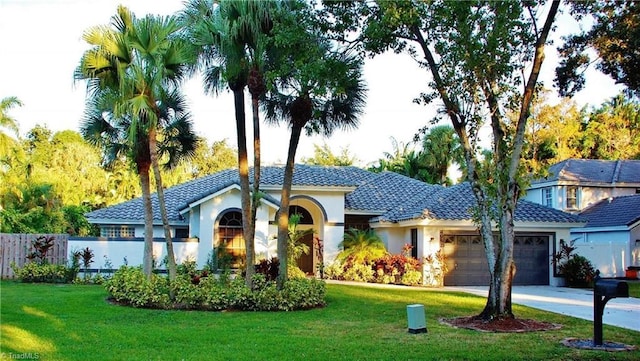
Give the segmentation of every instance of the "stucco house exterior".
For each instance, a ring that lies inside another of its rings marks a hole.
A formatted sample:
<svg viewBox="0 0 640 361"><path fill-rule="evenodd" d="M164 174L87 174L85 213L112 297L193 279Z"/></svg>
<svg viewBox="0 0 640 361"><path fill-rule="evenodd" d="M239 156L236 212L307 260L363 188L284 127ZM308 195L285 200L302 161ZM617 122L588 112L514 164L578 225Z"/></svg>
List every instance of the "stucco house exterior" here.
<svg viewBox="0 0 640 361"><path fill-rule="evenodd" d="M314 229L313 237L305 240L313 251L298 262L301 269L310 274L315 273L319 265L331 263L339 252L344 233L350 228L372 228L381 236L390 252L399 254L405 244L411 244L413 255L421 259L443 248L449 271L445 276L445 285L487 285L488 273L482 244L471 218L471 211L474 201L469 185L465 183L450 187L431 185L391 172L374 173L355 167L331 167L295 165L290 211L302 214L301 228ZM179 262L193 258L201 267L212 257L216 257L214 250L221 245L231 254L241 254L244 247L240 209L240 190L237 170L227 170L166 189L165 195L174 241L174 249ZM514 255L518 269L514 284L557 284L561 281L554 274L550 260L560 241L569 239L571 228L585 226L578 216L523 200L518 205L515 216L516 243ZM108 259L114 268L126 263L133 265L142 263L144 222L142 199L138 198L127 202L88 213L88 221L101 227L101 238L76 238L70 240L69 250L88 247L93 250L97 260ZM258 258L276 256L277 226L275 220L282 185L283 167L262 167L261 189L264 194L257 215L255 245ZM154 195L154 251L154 257L160 261L166 253L157 201Z"/></svg>
<svg viewBox="0 0 640 361"><path fill-rule="evenodd" d="M551 166L548 171L549 176L532 181L523 199L568 212L577 213L603 199L613 198L627 195L640 194L640 160L618 160L568 159Z"/></svg>
<svg viewBox="0 0 640 361"><path fill-rule="evenodd" d="M640 267L640 160L616 160L567 159L550 167L548 177L533 181L524 198L527 200L577 214L588 222L585 226L571 229L571 241L576 248L576 252L588 258L604 277L624 277L629 267Z"/></svg>

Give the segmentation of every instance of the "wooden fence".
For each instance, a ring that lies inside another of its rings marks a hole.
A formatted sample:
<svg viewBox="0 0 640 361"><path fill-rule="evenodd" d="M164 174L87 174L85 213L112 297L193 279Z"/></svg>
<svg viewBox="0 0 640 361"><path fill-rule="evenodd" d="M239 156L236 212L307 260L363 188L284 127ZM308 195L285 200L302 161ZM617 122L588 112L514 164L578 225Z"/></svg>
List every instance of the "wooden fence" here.
<svg viewBox="0 0 640 361"><path fill-rule="evenodd" d="M33 245L33 241L42 236L48 237L50 236L54 237L54 246L48 251L46 259L51 264L64 264L67 259L67 254L68 234L8 234L0 233L0 278L14 278L14 274L10 264L15 263L18 267L22 267L27 261L27 255L34 251Z"/></svg>

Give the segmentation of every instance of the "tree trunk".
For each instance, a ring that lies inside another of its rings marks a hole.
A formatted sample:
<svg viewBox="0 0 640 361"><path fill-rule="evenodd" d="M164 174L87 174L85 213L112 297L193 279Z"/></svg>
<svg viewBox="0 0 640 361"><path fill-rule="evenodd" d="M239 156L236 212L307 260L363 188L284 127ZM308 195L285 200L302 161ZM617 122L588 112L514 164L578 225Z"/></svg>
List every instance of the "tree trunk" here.
<svg viewBox="0 0 640 361"><path fill-rule="evenodd" d="M150 189L149 164L142 164L138 163L137 168L143 195L144 213L144 240L143 263L143 271L149 280L150 279L153 271L153 212L151 200Z"/></svg>
<svg viewBox="0 0 640 361"><path fill-rule="evenodd" d="M286 165L285 166L283 181L283 186L281 194L280 207L277 214L278 227L277 246L277 251L279 263L279 272L277 280L277 288L282 289L288 277L288 253L289 231L289 209L293 175L295 164L295 156L303 127L294 125L292 127Z"/></svg>
<svg viewBox="0 0 640 361"><path fill-rule="evenodd" d="M165 238L167 253L167 265L169 277L171 281L175 280L177 271L175 256L172 240L171 230L169 224L164 195L164 191L158 159L157 146L156 131L154 127L149 130L149 144L152 168L153 168L154 176L156 183L156 187L162 222Z"/></svg>
<svg viewBox="0 0 640 361"><path fill-rule="evenodd" d="M255 272L254 268L250 266L249 261L253 262L254 246L254 225L252 221L251 208L251 192L249 180L248 154L246 142L245 108L244 105L244 86L238 89L233 87L237 136L238 146L238 158L239 176L241 192L241 202L243 226L243 235L245 243L246 259L246 270L245 282L248 287L252 287L252 277Z"/></svg>
<svg viewBox="0 0 640 361"><path fill-rule="evenodd" d="M257 210L260 204L260 187L261 165L260 127L259 116L259 100L258 96L252 94L252 108L253 130L254 158L254 167L253 188L251 200L251 239L255 239L255 227L257 214ZM255 245L253 245L251 250L247 249L247 268L252 268L252 276L253 274L255 262Z"/></svg>

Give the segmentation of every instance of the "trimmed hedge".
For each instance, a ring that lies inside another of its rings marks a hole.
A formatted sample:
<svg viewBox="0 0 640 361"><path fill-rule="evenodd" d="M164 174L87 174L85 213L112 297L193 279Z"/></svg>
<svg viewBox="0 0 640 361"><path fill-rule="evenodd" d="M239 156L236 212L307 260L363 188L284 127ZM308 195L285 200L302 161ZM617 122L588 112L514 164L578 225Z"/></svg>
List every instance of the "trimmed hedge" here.
<svg viewBox="0 0 640 361"><path fill-rule="evenodd" d="M314 279L291 279L286 282L282 290L277 290L275 282L267 280L263 274L254 275L254 285L252 289L248 288L241 277L233 279L224 274L220 276L210 274L196 278L186 274L179 275L172 283L164 276L153 274L151 280L147 279L140 267L130 267L124 266L115 272L112 278L105 282L105 287L111 298L120 303L136 307L171 309L185 309L214 311L229 310L268 311L288 311L315 308L325 306L325 281Z"/></svg>
<svg viewBox="0 0 640 361"><path fill-rule="evenodd" d="M42 264L34 262L29 262L20 268L12 264L12 268L17 278L26 283L65 283L72 282L77 275L78 269L73 267L68 267L64 265L48 264Z"/></svg>

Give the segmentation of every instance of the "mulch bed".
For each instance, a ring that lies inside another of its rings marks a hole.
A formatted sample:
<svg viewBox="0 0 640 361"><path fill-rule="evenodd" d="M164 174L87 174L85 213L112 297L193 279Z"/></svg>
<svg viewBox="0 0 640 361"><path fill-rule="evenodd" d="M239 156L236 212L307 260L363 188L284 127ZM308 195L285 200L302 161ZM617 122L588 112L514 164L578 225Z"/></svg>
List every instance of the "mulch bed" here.
<svg viewBox="0 0 640 361"><path fill-rule="evenodd" d="M453 327L469 329L484 332L492 332L515 333L555 330L560 329L562 325L534 320L528 319L506 318L496 319L489 321L482 320L476 316L472 316L468 317L462 317L438 320L442 323Z"/></svg>

